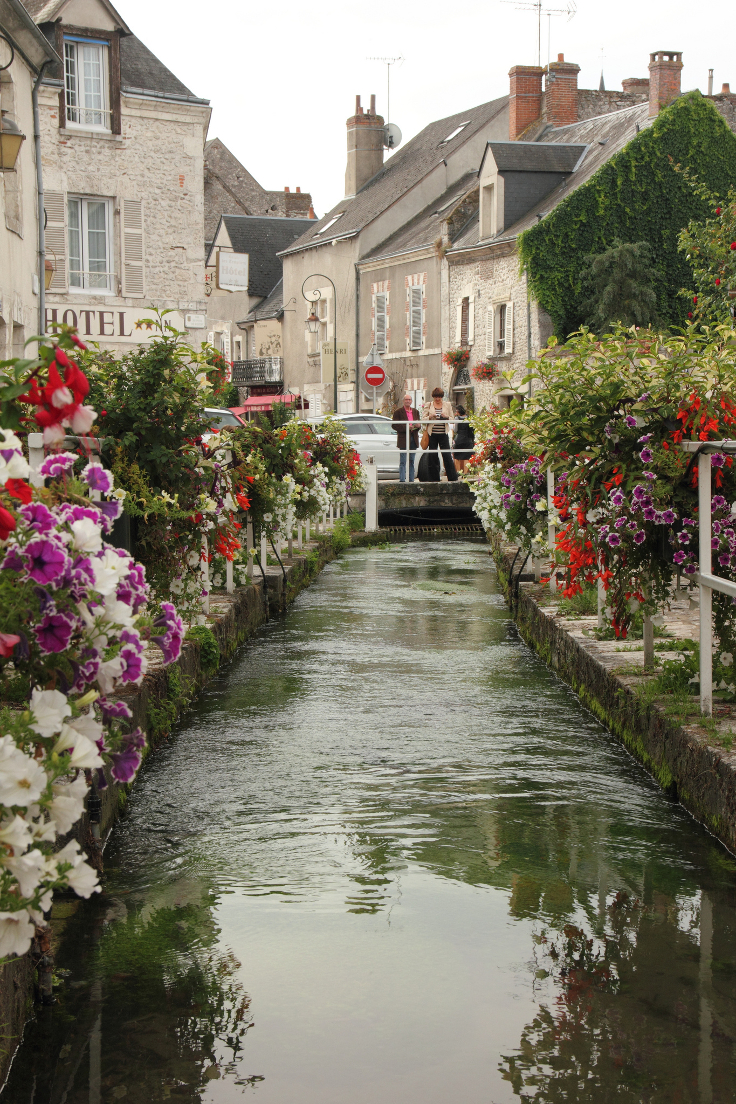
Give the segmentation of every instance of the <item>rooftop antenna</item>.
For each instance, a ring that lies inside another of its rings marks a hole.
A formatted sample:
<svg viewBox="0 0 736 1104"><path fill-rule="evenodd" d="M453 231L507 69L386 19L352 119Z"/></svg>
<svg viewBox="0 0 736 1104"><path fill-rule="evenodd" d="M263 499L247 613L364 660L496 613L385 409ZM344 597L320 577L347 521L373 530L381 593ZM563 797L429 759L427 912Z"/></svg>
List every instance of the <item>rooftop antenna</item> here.
<svg viewBox="0 0 736 1104"><path fill-rule="evenodd" d="M395 57L368 57L367 60L375 60L385 64L387 68L387 105L386 124L390 124L390 70L391 66L398 63L402 63L405 59L400 56Z"/></svg>
<svg viewBox="0 0 736 1104"><path fill-rule="evenodd" d="M576 0L567 0L566 7L557 9L544 7L542 0L501 0L502 3L511 4L519 11L533 11L537 13L538 31L537 37L538 41L538 66L541 67L541 29L542 15L548 16L548 65L549 63L549 47L551 16L566 15L569 22L577 12Z"/></svg>

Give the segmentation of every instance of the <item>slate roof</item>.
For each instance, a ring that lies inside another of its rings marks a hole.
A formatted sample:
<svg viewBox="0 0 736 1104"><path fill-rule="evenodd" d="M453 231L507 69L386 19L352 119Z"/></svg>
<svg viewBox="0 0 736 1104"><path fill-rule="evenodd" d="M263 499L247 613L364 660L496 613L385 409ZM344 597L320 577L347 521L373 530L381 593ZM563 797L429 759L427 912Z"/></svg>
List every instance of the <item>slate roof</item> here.
<svg viewBox="0 0 736 1104"><path fill-rule="evenodd" d="M469 172L441 196L429 205L413 219L361 259L361 262L395 255L433 245L441 234L442 224L454 207L477 180L478 172Z"/></svg>
<svg viewBox="0 0 736 1104"><path fill-rule="evenodd" d="M563 127L556 128L548 127L539 137L545 143L558 143L564 145L583 145L588 147L578 169L540 201L517 222L483 244L514 240L525 230L536 223L538 213L547 214L570 193L588 181L598 169L633 139L638 130L650 125L648 102L644 102L604 115L591 118ZM479 245L479 220L476 216L453 244L452 251Z"/></svg>
<svg viewBox="0 0 736 1104"><path fill-rule="evenodd" d="M296 252L314 240L329 241L336 237L349 236L359 231L406 193L446 156L448 151L453 151L484 126L508 104L508 95L495 100L431 123L390 157L381 170L365 184L355 197L343 199L320 220L311 223L310 228L287 252ZM343 215L324 238L319 237L319 230L339 213ZM444 141L458 126L467 124L451 142Z"/></svg>
<svg viewBox="0 0 736 1104"><path fill-rule="evenodd" d="M491 153L499 171L540 172L555 172L568 173L573 171L587 149L583 144L565 145L555 142L526 142L510 141L506 142L490 141L487 148Z"/></svg>
<svg viewBox="0 0 736 1104"><path fill-rule="evenodd" d="M151 92L159 96L182 99L208 105L209 100L198 98L133 34L120 38L121 87L125 91Z"/></svg>
<svg viewBox="0 0 736 1104"><path fill-rule="evenodd" d="M225 224L234 252L249 254L249 295L269 296L282 275L282 262L278 254L294 242L314 220L265 216L222 215L221 219ZM206 261L209 265L212 249Z"/></svg>
<svg viewBox="0 0 736 1104"><path fill-rule="evenodd" d="M54 20L68 0L24 0L24 5L34 21L38 24ZM110 13L124 33L130 33L128 26L108 0L101 0L102 4Z"/></svg>
<svg viewBox="0 0 736 1104"><path fill-rule="evenodd" d="M251 310L244 321L251 322L268 318L279 318L283 313L283 281L281 278L276 285L265 299L256 307ZM238 322L239 326L244 322Z"/></svg>

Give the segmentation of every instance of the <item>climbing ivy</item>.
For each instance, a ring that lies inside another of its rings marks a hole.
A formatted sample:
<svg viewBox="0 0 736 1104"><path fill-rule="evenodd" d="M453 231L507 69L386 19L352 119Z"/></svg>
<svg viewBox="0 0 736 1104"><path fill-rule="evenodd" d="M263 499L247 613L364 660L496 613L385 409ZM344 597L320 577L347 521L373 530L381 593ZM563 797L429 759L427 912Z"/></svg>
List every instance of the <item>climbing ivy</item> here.
<svg viewBox="0 0 736 1104"><path fill-rule="evenodd" d="M586 256L606 251L616 241L650 243L656 274L657 312L665 326L685 325L688 306L678 294L681 288L693 285L693 275L685 254L678 252L678 234L692 220L703 220L712 213L709 205L674 168L678 165L694 174L714 192L725 197L736 178L736 137L711 103L695 91L680 97L595 173L592 178L573 192L539 223L526 231L519 238L520 263L527 270L532 294L550 316L561 341L579 328L585 313L580 279Z"/></svg>

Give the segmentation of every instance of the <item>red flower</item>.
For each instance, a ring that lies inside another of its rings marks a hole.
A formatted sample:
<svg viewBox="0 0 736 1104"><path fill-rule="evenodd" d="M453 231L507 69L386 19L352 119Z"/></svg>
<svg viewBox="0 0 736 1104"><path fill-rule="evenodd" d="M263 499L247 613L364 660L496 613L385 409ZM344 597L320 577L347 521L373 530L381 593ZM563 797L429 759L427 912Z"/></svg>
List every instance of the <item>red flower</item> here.
<svg viewBox="0 0 736 1104"><path fill-rule="evenodd" d="M242 509L248 511L250 504L249 500L246 495L241 492L237 492L235 496L236 500Z"/></svg>
<svg viewBox="0 0 736 1104"><path fill-rule="evenodd" d="M693 315L692 312L688 312L688 318L691 319L692 319Z"/></svg>
<svg viewBox="0 0 736 1104"><path fill-rule="evenodd" d="M698 298L697 300L697 295L693 297L693 303L696 304L697 304Z"/></svg>
<svg viewBox="0 0 736 1104"><path fill-rule="evenodd" d="M720 278L716 277L715 282L716 286L719 286L721 281L720 282Z"/></svg>
<svg viewBox="0 0 736 1104"><path fill-rule="evenodd" d="M733 250L736 250L736 241L735 241L733 242L732 242L730 247L732 251Z"/></svg>
<svg viewBox="0 0 736 1104"><path fill-rule="evenodd" d="M69 336L73 343L81 350L86 351L87 347L74 333L70 333Z"/></svg>
<svg viewBox="0 0 736 1104"><path fill-rule="evenodd" d="M6 540L11 532L16 529L16 521L13 515L8 510L1 506L0 507L0 540Z"/></svg>
<svg viewBox="0 0 736 1104"><path fill-rule="evenodd" d="M12 498L16 498L24 504L30 503L32 499L32 490L30 486L21 479L8 479L5 484L5 488Z"/></svg>
<svg viewBox="0 0 736 1104"><path fill-rule="evenodd" d="M719 207L717 207L715 211L716 215L720 215L722 209Z"/></svg>
<svg viewBox="0 0 736 1104"><path fill-rule="evenodd" d="M8 658L12 655L15 645L20 642L20 637L16 635L4 633L0 632L0 657Z"/></svg>

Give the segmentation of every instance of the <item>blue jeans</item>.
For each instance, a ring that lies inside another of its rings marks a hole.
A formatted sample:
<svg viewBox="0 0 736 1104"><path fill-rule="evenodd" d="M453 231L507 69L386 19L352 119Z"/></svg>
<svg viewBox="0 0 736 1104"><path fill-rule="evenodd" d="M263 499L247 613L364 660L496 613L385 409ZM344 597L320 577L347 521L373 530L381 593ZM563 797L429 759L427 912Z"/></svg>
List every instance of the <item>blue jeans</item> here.
<svg viewBox="0 0 736 1104"><path fill-rule="evenodd" d="M401 482L406 482L406 463L407 455L406 451L401 451L399 462L399 478ZM414 482L415 476L415 450L409 452L409 482Z"/></svg>

